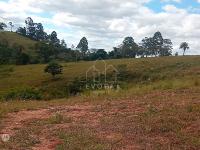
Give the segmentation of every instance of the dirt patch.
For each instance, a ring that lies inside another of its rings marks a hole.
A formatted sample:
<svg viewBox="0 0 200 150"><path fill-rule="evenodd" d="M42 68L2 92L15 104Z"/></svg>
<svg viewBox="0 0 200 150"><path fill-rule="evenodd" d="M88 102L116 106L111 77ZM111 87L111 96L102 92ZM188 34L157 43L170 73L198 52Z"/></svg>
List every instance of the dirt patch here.
<svg viewBox="0 0 200 150"><path fill-rule="evenodd" d="M40 142L28 147L34 150L52 150L60 145L59 150L66 149L66 146L72 145L72 150L82 148L84 144L88 146L87 148L91 145L97 149L114 149L119 150L123 149L127 150L138 149L181 149L183 148L196 150L200 148L199 133L200 109L199 92L197 91L184 90L184 93L179 91L175 92L170 91L153 93L143 96L131 98L127 100L106 101L96 104L86 103L53 107L32 111L22 111L9 114L3 122L4 127L1 131L1 133L7 133L13 136L22 128L33 129L32 137L37 137ZM92 132L92 134L86 135L81 132L84 130ZM19 150L24 148L19 146ZM78 141L85 141L82 143Z"/></svg>
<svg viewBox="0 0 200 150"><path fill-rule="evenodd" d="M12 136L15 132L15 130L19 129L23 127L23 122L24 122L31 119L43 119L48 118L51 113L50 114L49 109L39 109L41 110L27 111L19 111L21 112L12 113L8 114L6 118L2 123L4 127L0 131L1 134L8 134Z"/></svg>

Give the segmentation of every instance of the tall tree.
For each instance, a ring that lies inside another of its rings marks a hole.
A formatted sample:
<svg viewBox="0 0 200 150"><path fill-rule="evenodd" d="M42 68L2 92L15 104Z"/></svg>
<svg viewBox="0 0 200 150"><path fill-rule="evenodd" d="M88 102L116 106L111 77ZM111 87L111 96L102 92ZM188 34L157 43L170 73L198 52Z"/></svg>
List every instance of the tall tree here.
<svg viewBox="0 0 200 150"><path fill-rule="evenodd" d="M80 41L78 45L77 44L77 48L81 50L82 54L85 55L88 50L88 42L86 37L83 37Z"/></svg>
<svg viewBox="0 0 200 150"><path fill-rule="evenodd" d="M67 48L67 45L64 39L61 40L61 45L63 48Z"/></svg>
<svg viewBox="0 0 200 150"><path fill-rule="evenodd" d="M149 37L151 38L145 37L142 41L142 43L140 44L142 48L140 48L141 52L140 50L140 55L144 56L142 57L146 56L146 57L154 54L154 45L153 38Z"/></svg>
<svg viewBox="0 0 200 150"><path fill-rule="evenodd" d="M183 49L183 57L185 54L186 50L190 48L188 43L186 42L182 42L180 46L180 49Z"/></svg>
<svg viewBox="0 0 200 150"><path fill-rule="evenodd" d="M159 56L171 56L172 54L173 45L171 40L169 39L164 39L163 42L163 44L160 50L159 51Z"/></svg>
<svg viewBox="0 0 200 150"><path fill-rule="evenodd" d="M135 58L137 53L138 47L138 46L134 41L133 37L126 37L123 42L122 47L121 45L122 56L125 57L134 57Z"/></svg>
<svg viewBox="0 0 200 150"><path fill-rule="evenodd" d="M163 45L164 40L161 33L159 31L155 33L153 37L153 45L154 51L153 49L153 53L156 57L158 55Z"/></svg>
<svg viewBox="0 0 200 150"><path fill-rule="evenodd" d="M35 26L35 39L39 41L42 41L47 39L47 33L45 32L44 31L43 25L40 23L36 23Z"/></svg>
<svg viewBox="0 0 200 150"><path fill-rule="evenodd" d="M26 33L28 37L29 35L29 37L34 39L35 37L36 28L35 27L35 23L34 23L32 18L30 17L29 17L25 20L26 26Z"/></svg>
<svg viewBox="0 0 200 150"><path fill-rule="evenodd" d="M0 23L0 30L4 30L7 26L5 23L1 22Z"/></svg>
<svg viewBox="0 0 200 150"><path fill-rule="evenodd" d="M12 33L13 27L14 27L13 22L9 22L10 28Z"/></svg>
<svg viewBox="0 0 200 150"><path fill-rule="evenodd" d="M60 40L58 39L56 31L53 31L50 35L49 40L50 38L50 43L54 45L54 46L58 46L60 44Z"/></svg>

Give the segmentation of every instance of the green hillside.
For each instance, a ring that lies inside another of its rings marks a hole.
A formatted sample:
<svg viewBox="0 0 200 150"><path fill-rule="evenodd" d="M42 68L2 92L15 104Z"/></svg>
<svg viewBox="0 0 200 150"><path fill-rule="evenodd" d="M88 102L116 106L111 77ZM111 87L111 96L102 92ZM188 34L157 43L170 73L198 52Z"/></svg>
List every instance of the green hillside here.
<svg viewBox="0 0 200 150"><path fill-rule="evenodd" d="M9 46L12 46L14 44L22 45L24 47L25 51L31 52L32 50L33 52L34 46L36 43L37 42L30 39L20 35L14 32L8 32L4 31L6 32L0 32L0 40L4 40L8 41Z"/></svg>
<svg viewBox="0 0 200 150"><path fill-rule="evenodd" d="M106 61L106 65L112 65L120 71L122 76L126 77L121 81L123 89L132 89L132 92L144 92L150 90L163 89L184 88L196 86L199 86L200 82L200 56L188 56L184 57L171 57L155 58L133 59L128 59L110 60ZM95 64L102 71L104 67L104 63L100 61L95 62L89 62L67 63L62 63L64 71L62 75L60 75L58 79L52 81L52 77L48 74L44 74L44 69L46 65L29 65L25 66L3 65L0 68L0 91L1 95L8 93L13 89L17 89L33 87L42 91L45 97L52 98L61 98L67 96L67 87L70 83L74 81L76 77L83 78L81 79L86 80L86 73L89 68ZM125 71L120 70L120 66L127 66Z"/></svg>

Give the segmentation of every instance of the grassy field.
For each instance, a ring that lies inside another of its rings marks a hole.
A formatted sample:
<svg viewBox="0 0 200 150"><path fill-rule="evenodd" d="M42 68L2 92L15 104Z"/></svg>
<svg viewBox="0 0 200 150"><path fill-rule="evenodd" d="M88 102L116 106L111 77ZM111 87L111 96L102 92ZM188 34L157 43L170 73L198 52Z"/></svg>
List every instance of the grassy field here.
<svg viewBox="0 0 200 150"><path fill-rule="evenodd" d="M152 149L164 150L173 149L177 149L196 150L200 149L200 79L200 56L186 56L184 57L171 57L138 59L132 59L110 60L106 61L107 65L112 64L117 68L121 65L127 65L126 73L128 74L123 82L126 86L118 90L104 90L86 91L77 96L65 98L64 92L63 88L77 77L81 77L85 78L87 70L96 63L98 70L103 70L104 66L104 62L91 62L63 63L64 68L64 72L57 80L52 80L51 76L43 72L45 65L10 66L0 66L0 93L2 95L8 92L12 89L18 89L26 87L33 87L39 89L47 89L45 94L50 95L50 101L41 100L39 101L23 101L17 100L0 102L0 133L8 133L11 137L8 143L0 141L0 149L30 149L63 150L67 149L72 150L82 149L103 150L109 150L114 149L118 150L125 149L129 150ZM60 93L62 99L57 99Z"/></svg>
<svg viewBox="0 0 200 150"><path fill-rule="evenodd" d="M170 57L158 58L136 59L132 59L110 60L106 61L106 65L112 65L117 68L121 65L127 65L127 70L128 76L125 82L126 87L133 88L163 88L171 88L188 86L189 87L199 83L200 69L200 56L187 56L185 57ZM9 65L4 66L0 66L0 78L1 76L0 85L0 95L7 93L13 89L18 89L30 87L33 87L44 91L44 95L45 95L51 99L56 98L62 98L66 96L65 92L67 85L73 81L77 77L81 77L86 80L86 73L88 69L96 63L97 67L102 71L104 67L104 63L100 61L96 62L89 62L67 63L63 63L64 70L63 75L59 76L59 79L52 81L52 77L49 75L44 73L44 69L46 65L38 65L16 66Z"/></svg>

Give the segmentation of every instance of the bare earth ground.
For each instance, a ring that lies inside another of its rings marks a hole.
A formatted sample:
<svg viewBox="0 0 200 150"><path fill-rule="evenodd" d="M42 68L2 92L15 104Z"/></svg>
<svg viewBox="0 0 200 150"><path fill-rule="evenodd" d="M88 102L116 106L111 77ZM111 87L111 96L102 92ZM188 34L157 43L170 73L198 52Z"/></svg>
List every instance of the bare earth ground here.
<svg viewBox="0 0 200 150"><path fill-rule="evenodd" d="M52 150L56 149L61 150L105 150L140 150L144 149L151 150L157 149L164 150L200 150L200 91L197 89L187 89L189 90L184 90L157 92L143 96L128 97L121 100L112 101L108 100L97 103L86 102L72 105L66 105L51 107L44 109L26 111L26 110L8 114L2 123L2 129L0 130L0 134L9 134L11 137L9 142L0 142L0 149L26 150L30 149L37 150Z"/></svg>

